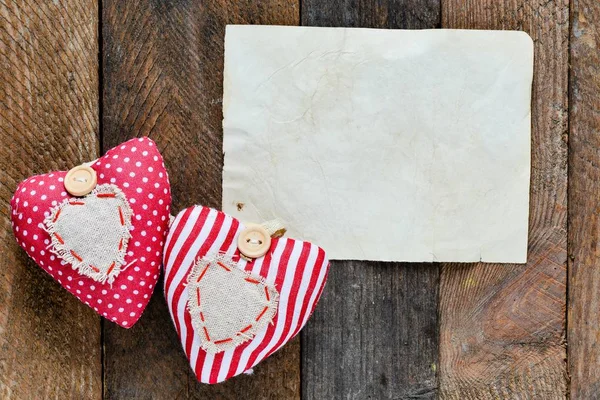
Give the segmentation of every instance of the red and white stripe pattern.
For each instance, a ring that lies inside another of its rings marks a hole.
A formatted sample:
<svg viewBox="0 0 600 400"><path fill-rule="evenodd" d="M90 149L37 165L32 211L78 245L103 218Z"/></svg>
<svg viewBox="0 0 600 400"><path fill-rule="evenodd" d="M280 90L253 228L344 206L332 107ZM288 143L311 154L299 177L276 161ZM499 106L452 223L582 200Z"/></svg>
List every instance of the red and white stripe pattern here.
<svg viewBox="0 0 600 400"><path fill-rule="evenodd" d="M199 381L212 384L221 382L248 370L277 350L295 336L305 324L312 313L321 294L328 274L329 264L324 251L317 246L310 243L287 238L273 239L270 249L265 256L248 263L241 258L238 267L263 277L267 282L275 285L280 295L278 310L272 324L248 341L233 349L214 354L207 353L200 346L200 335L194 331L190 314L186 307L188 295L185 283L195 260L209 254L221 252L239 256L236 244L238 235L244 227L238 220L219 211L201 206L194 206L180 212L173 222L164 248L165 294L169 309L185 353Z"/></svg>

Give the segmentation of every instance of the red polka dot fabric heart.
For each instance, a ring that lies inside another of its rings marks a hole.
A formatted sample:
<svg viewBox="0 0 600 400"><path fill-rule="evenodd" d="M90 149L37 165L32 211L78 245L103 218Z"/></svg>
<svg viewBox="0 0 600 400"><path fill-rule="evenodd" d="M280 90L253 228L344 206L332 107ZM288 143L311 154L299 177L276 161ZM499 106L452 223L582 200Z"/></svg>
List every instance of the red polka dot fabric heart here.
<svg viewBox="0 0 600 400"><path fill-rule="evenodd" d="M19 185L11 201L11 216L13 231L19 244L35 262L71 293L102 316L126 328L133 326L142 314L149 301L158 280L163 247L168 229L171 198L168 176L161 156L154 142L147 138L136 138L110 150L102 157L88 165L96 172L97 184L91 193L78 197L71 196L64 187L65 170L31 177Z"/></svg>
<svg viewBox="0 0 600 400"><path fill-rule="evenodd" d="M238 238L245 227L240 221L219 211L205 207L195 206L181 211L173 222L165 244L163 263L165 270L164 290L170 312L185 353L199 381L212 384L220 382L249 370L291 340L307 322L319 299L327 278L329 263L323 250L312 243L286 238L273 238L266 255L248 262L241 257L237 246Z"/></svg>

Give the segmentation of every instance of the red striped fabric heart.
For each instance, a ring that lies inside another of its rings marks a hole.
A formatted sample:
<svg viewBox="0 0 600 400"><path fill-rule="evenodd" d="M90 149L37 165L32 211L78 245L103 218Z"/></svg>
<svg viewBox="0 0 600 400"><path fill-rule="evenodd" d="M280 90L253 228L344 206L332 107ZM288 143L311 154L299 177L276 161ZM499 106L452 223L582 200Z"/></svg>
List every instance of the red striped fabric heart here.
<svg viewBox="0 0 600 400"><path fill-rule="evenodd" d="M135 138L116 147L89 165L97 174L97 184L92 192L82 197L71 196L64 187L65 171L58 171L28 178L19 185L11 201L11 220L14 234L19 244L35 262L71 293L102 316L128 329L139 319L149 301L158 279L163 247L169 222L169 211L171 200L169 181L162 158L154 142L147 138Z"/></svg>
<svg viewBox="0 0 600 400"><path fill-rule="evenodd" d="M305 324L315 308L325 284L329 268L329 263L323 250L317 246L307 242L286 238L273 239L266 255L249 262L241 258L237 246L237 237L244 228L241 222L219 211L205 207L195 206L181 211L173 222L165 244L163 263L165 270L164 290L170 312L185 353L199 381L212 384L220 382L249 370L280 348L296 335ZM262 323L264 318L271 318L255 332L251 330L254 325ZM227 338L215 337L209 332L222 332ZM267 311L272 304L275 310L270 316ZM233 275L224 269L238 269Z"/></svg>

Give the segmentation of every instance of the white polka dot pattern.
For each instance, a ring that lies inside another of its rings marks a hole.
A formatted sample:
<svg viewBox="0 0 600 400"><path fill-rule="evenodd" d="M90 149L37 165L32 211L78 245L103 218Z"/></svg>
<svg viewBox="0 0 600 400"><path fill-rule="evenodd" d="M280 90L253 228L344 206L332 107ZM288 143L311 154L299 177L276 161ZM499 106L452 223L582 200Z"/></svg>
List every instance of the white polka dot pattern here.
<svg viewBox="0 0 600 400"><path fill-rule="evenodd" d="M80 274L49 250L49 236L42 223L52 207L70 197L64 190L63 182L66 171L54 172L29 178L19 185L11 201L11 219L14 234L19 244L35 262L71 293L102 316L126 328L132 327L140 317L148 302L158 279L162 252L169 221L171 198L169 181L162 158L154 142L148 138L136 138L110 150L91 165L98 175L98 184L112 183L119 187L127 198L133 213L131 234L124 265L129 265L115 280L112 285L99 283Z"/></svg>

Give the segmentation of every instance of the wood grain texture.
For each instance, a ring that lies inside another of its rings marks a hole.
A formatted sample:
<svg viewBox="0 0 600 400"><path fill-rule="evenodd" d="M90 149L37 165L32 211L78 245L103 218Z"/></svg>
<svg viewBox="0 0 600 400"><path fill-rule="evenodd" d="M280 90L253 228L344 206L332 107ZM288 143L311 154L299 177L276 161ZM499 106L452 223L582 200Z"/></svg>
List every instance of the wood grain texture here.
<svg viewBox="0 0 600 400"><path fill-rule="evenodd" d="M271 0L258 2L218 1L128 1L108 0L103 3L103 131L104 151L131 137L148 136L155 140L165 160L171 181L173 197L173 213L195 204L220 208L221 201L222 151L222 84L224 32L226 24L299 24L299 4L291 0ZM300 363L298 341L291 343L277 354L256 367L254 375L237 377L215 387L197 383L179 342L165 303L161 289L153 298L148 308L136 326L127 331L110 324L104 326L105 392L106 398L280 398L293 399L299 397Z"/></svg>
<svg viewBox="0 0 600 400"><path fill-rule="evenodd" d="M59 169L66 169L95 158L98 152L98 30L97 4L95 0L53 2L0 0L0 275L0 399L40 399L53 398L97 399L101 397L100 318L89 308L78 301L25 255L16 243L11 231L9 201L19 182L32 175Z"/></svg>
<svg viewBox="0 0 600 400"><path fill-rule="evenodd" d="M598 331L600 324L600 276L598 269L600 261L600 83L600 3L595 0L574 0L571 4L571 31L570 40L571 48L569 167L569 306L568 314L569 368L571 380L570 394L572 399L594 399L600 394L600 352Z"/></svg>
<svg viewBox="0 0 600 400"><path fill-rule="evenodd" d="M355 27L387 28L394 29L430 29L439 27L441 15L440 0L328 0L301 0L302 6L302 24L308 26L332 26Z"/></svg>
<svg viewBox="0 0 600 400"><path fill-rule="evenodd" d="M542 0L443 0L442 27L448 28L525 30L533 38L535 50L532 114L532 166L530 218L529 256L527 265L443 265L440 288L440 397L446 399L491 399L504 398L537 399L563 399L567 392L566 351L565 345L567 209L568 59L569 23L569 0L550 1Z"/></svg>
<svg viewBox="0 0 600 400"><path fill-rule="evenodd" d="M437 316L439 276L439 266L430 264L384 263L347 261L332 262L328 281L322 298L313 316L302 333L302 392L305 399L327 399L331 398L360 399L409 398L432 399L436 397L437 385L438 341ZM417 1L403 0L394 1L352 0L302 0L302 25L390 28L436 28L440 20L440 5L438 0Z"/></svg>
<svg viewBox="0 0 600 400"><path fill-rule="evenodd" d="M433 264L393 264L380 262L336 261L332 263L326 288L318 306L302 334L302 374L303 399L403 399L407 398L436 399L438 352L437 307L438 267Z"/></svg>

